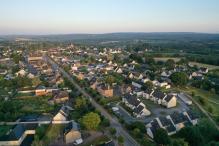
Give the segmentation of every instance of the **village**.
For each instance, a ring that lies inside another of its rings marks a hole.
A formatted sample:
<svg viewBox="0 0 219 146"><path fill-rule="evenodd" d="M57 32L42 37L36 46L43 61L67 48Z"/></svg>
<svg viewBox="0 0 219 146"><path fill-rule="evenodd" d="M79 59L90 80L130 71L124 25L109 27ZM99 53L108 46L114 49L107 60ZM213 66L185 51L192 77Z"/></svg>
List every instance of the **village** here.
<svg viewBox="0 0 219 146"><path fill-rule="evenodd" d="M8 103L7 111L2 110L0 114L2 127L3 131L0 138L0 145L4 146L9 145L44 145L53 145L54 139L61 145L80 145L92 143L96 139L95 135L101 135L101 145L115 145L123 143L124 137L118 134L115 128L109 128L111 121L102 113L106 111L113 117L119 120L120 123L127 125L140 122L144 126L145 133L137 132L147 136L147 143L153 142L154 135L156 135L156 130L161 129L165 130L169 136L174 135L183 128L197 125L199 121L203 118L202 108L199 108L200 103L193 99L193 92L189 93L179 89L181 85L193 84L203 81L208 73L210 69L203 67L194 66L182 59L176 63L174 60L169 59L163 62L154 60L150 58L146 60L142 59L121 48L107 48L99 49L91 46L83 48L73 44L64 47L60 47L44 49L35 51L19 50L11 50L3 51L0 61L2 65L0 71L1 94L2 102ZM109 132L98 130L93 134L88 130L96 130L97 127L90 127L84 122L91 122L92 118L86 121L86 117L95 116L98 125ZM77 90L68 78L72 78L83 92ZM104 107L104 111L94 109L96 103ZM90 101L95 99L95 104ZM146 53L151 50L145 49ZM9 106L14 104L14 108ZM45 134L49 135L45 139ZM7 115L2 113L6 111Z"/></svg>

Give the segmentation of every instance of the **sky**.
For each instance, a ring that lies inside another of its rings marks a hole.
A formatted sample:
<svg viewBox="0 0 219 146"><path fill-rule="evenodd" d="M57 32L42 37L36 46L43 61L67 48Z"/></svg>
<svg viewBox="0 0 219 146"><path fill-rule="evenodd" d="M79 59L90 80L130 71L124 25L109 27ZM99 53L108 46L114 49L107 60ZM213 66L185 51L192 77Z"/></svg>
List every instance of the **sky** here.
<svg viewBox="0 0 219 146"><path fill-rule="evenodd" d="M0 0L0 35L15 34L59 34L82 33L100 33L123 32L196 32L219 33L219 0Z"/></svg>

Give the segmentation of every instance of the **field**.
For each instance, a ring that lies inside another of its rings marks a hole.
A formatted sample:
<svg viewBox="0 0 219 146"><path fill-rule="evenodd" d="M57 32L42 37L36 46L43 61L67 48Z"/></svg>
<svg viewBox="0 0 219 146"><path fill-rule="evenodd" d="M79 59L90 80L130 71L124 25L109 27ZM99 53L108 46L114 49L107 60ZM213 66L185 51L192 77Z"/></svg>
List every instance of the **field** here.
<svg viewBox="0 0 219 146"><path fill-rule="evenodd" d="M157 61L163 61L164 62L168 60L168 59L172 59L173 60L176 62L177 62L181 59L180 58L168 57L155 57L154 60Z"/></svg>
<svg viewBox="0 0 219 146"><path fill-rule="evenodd" d="M189 62L190 65L194 66L195 65L199 67L204 67L209 69L210 70L219 69L219 66L206 64L195 62ZM168 57L155 57L154 60L157 61L163 61L164 62L168 60L169 59L171 59L175 61L176 62L177 62L182 58Z"/></svg>
<svg viewBox="0 0 219 146"><path fill-rule="evenodd" d="M219 69L219 66L212 65L200 63L194 62L189 62L189 64L193 65L197 65L199 67L204 67L210 69L208 70Z"/></svg>

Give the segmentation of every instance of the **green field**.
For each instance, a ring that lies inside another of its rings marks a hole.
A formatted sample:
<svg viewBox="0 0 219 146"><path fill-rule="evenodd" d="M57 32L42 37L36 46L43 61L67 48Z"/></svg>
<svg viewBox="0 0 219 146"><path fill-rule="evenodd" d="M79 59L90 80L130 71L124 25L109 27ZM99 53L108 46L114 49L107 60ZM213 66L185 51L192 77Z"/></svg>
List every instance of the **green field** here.
<svg viewBox="0 0 219 146"><path fill-rule="evenodd" d="M195 65L199 67L204 67L210 69L208 70L219 69L219 66L206 64L195 62L189 62L190 65L194 66ZM163 61L164 62L168 60L169 59L171 59L175 61L176 62L177 62L182 58L168 57L155 57L154 60L157 61Z"/></svg>
<svg viewBox="0 0 219 146"><path fill-rule="evenodd" d="M163 61L164 62L168 60L169 59L171 59L175 61L176 62L177 62L182 58L169 57L155 57L154 60L157 61Z"/></svg>
<svg viewBox="0 0 219 146"><path fill-rule="evenodd" d="M219 66L206 64L194 62L189 62L189 64L198 66L199 67L204 67L210 69L208 70L219 69Z"/></svg>

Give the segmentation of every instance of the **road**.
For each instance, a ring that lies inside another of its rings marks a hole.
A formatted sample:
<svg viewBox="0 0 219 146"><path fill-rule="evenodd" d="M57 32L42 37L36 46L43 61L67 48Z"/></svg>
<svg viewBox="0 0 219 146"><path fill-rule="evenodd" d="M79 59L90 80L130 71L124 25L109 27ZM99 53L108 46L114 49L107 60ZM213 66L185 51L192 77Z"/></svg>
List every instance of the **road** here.
<svg viewBox="0 0 219 146"><path fill-rule="evenodd" d="M123 129L122 125L121 125L116 117L112 117L105 109L94 100L93 99L86 91L77 84L69 74L55 62L49 57L47 56L45 56L46 60L54 67L59 70L62 75L70 81L81 93L82 94L87 98L89 99L91 103L97 110L101 112L102 115L106 117L110 121L111 127L115 128L117 130L117 134L122 136L124 139L124 145L127 146L140 146L128 133L128 132Z"/></svg>

